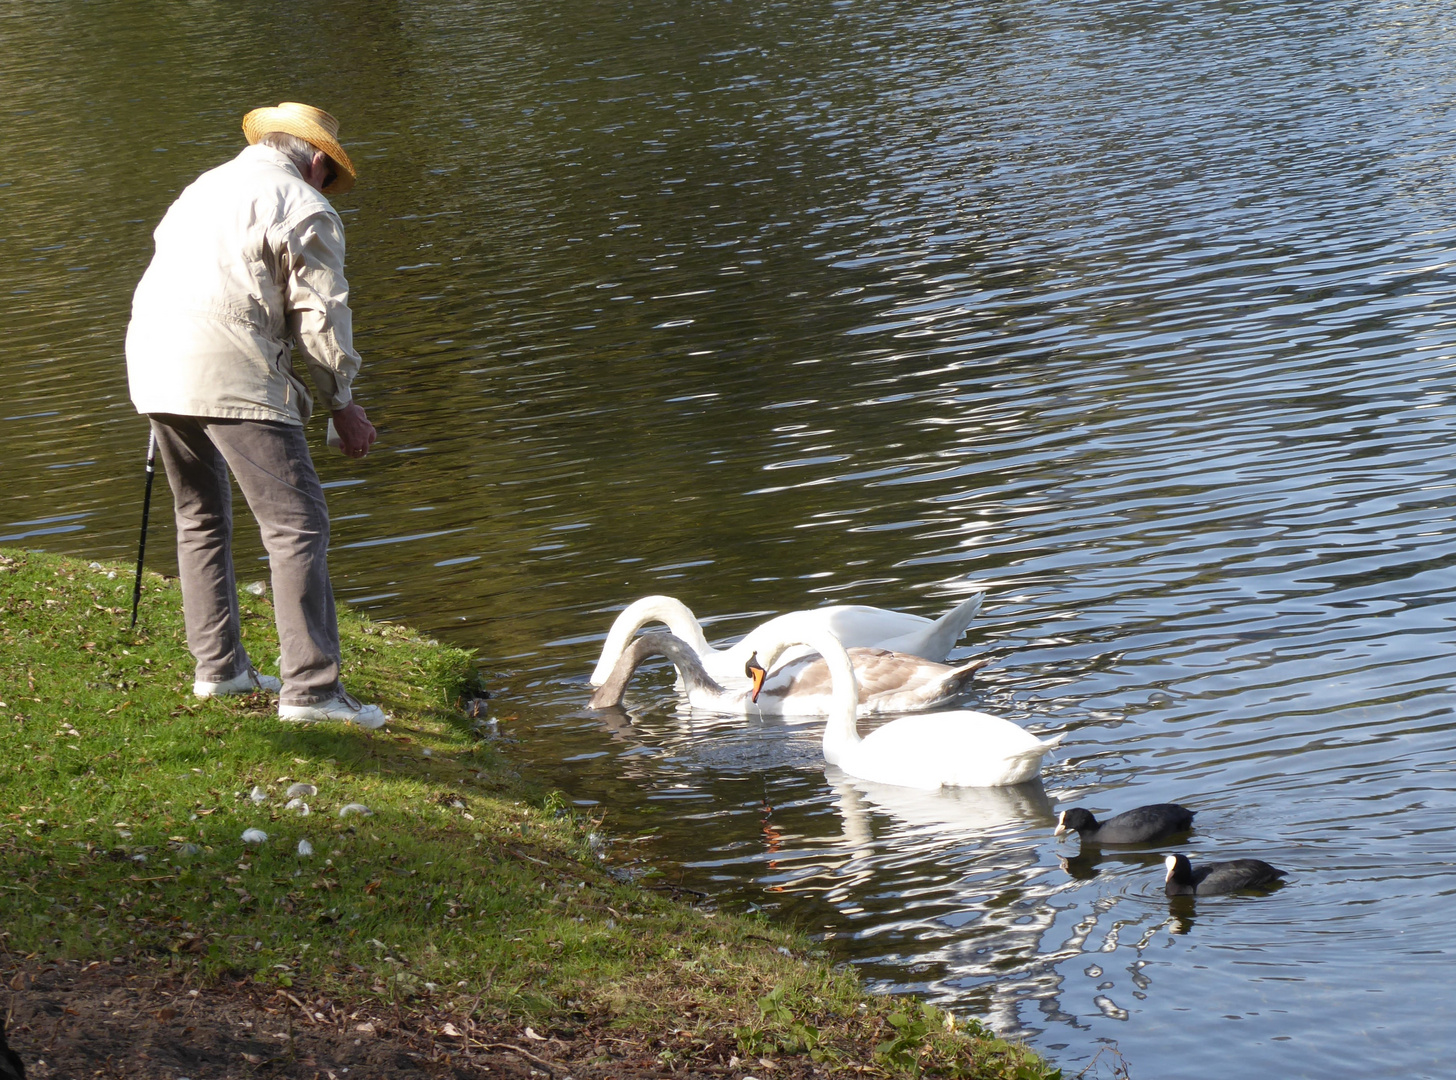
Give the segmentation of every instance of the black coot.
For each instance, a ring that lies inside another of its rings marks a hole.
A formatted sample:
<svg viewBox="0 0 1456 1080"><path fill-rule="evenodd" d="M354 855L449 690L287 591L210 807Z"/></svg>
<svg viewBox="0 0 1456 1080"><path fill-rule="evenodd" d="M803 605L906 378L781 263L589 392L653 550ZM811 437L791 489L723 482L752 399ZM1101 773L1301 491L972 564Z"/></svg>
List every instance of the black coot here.
<svg viewBox="0 0 1456 1080"><path fill-rule="evenodd" d="M1138 844L1157 843L1192 829L1195 812L1177 804L1150 804L1117 815L1100 824L1087 809L1076 807L1062 811L1054 834L1060 836L1072 831L1078 832L1084 842L1103 844Z"/></svg>
<svg viewBox="0 0 1456 1080"><path fill-rule="evenodd" d="M1185 855L1173 854L1166 857L1167 872L1164 892L1169 896L1226 894L1242 890L1272 885L1286 875L1285 871L1258 859L1241 859L1208 863L1195 870Z"/></svg>

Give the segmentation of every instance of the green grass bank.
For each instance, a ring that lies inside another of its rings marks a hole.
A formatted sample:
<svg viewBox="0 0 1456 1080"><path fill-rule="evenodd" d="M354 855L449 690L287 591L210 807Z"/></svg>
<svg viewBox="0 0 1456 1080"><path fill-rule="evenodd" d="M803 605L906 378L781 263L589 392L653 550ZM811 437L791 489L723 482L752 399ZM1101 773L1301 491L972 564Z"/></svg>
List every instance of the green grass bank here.
<svg viewBox="0 0 1456 1080"><path fill-rule="evenodd" d="M608 1031L661 1071L705 1075L920 1074L1029 1080L1060 1075L1027 1051L913 1002L872 996L805 938L767 922L684 904L611 876L592 822L571 813L565 798L526 785L496 742L481 737L460 707L479 679L471 655L396 626L341 613L346 684L363 700L380 702L394 718L382 731L278 722L274 698L193 699L176 582L147 574L138 628L129 629L131 569L6 548L0 555L0 959L15 997L26 987L21 968L64 961L70 970L122 963L181 986L242 985L298 1005L307 1020L316 1000L410 1016L449 1053L467 1024L496 1032L553 1032L581 1075L607 1059L600 1036L585 1047L577 1033ZM249 652L264 670L275 670L276 637L268 598L243 591L243 624Z"/></svg>

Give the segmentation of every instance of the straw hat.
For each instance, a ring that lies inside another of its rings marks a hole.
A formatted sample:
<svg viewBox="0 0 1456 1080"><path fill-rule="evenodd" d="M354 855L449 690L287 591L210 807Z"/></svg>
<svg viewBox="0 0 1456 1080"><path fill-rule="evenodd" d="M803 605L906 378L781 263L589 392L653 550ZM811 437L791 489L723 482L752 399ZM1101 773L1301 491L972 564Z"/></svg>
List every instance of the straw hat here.
<svg viewBox="0 0 1456 1080"><path fill-rule="evenodd" d="M336 118L324 110L296 102L282 102L279 106L259 108L249 112L243 119L242 128L250 144L256 144L262 136L270 132L283 132L303 139L325 153L337 166L337 178L323 192L330 195L346 193L355 185L356 172L348 156L337 140L338 122Z"/></svg>

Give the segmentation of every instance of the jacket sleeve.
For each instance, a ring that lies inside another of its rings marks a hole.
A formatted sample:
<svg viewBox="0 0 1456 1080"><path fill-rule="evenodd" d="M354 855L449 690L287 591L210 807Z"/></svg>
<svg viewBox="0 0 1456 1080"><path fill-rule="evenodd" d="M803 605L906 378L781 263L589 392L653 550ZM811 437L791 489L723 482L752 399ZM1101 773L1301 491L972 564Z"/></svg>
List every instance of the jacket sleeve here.
<svg viewBox="0 0 1456 1080"><path fill-rule="evenodd" d="M348 301L348 284L344 274L345 245L342 224L330 213L318 213L305 218L287 236L288 259L287 304L290 332L302 354L323 403L331 410L341 409L352 401L351 384L362 362L352 342L352 313Z"/></svg>

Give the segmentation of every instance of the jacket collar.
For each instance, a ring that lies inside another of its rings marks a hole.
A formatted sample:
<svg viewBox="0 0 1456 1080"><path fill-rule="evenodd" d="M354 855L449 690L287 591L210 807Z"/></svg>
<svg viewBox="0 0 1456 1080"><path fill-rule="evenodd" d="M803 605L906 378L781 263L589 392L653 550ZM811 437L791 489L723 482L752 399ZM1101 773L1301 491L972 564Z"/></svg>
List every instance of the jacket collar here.
<svg viewBox="0 0 1456 1080"><path fill-rule="evenodd" d="M238 155L239 159L253 159L270 162L285 170L296 178L302 180L302 175L296 166L286 155L271 147L258 144L252 144L244 148Z"/></svg>

